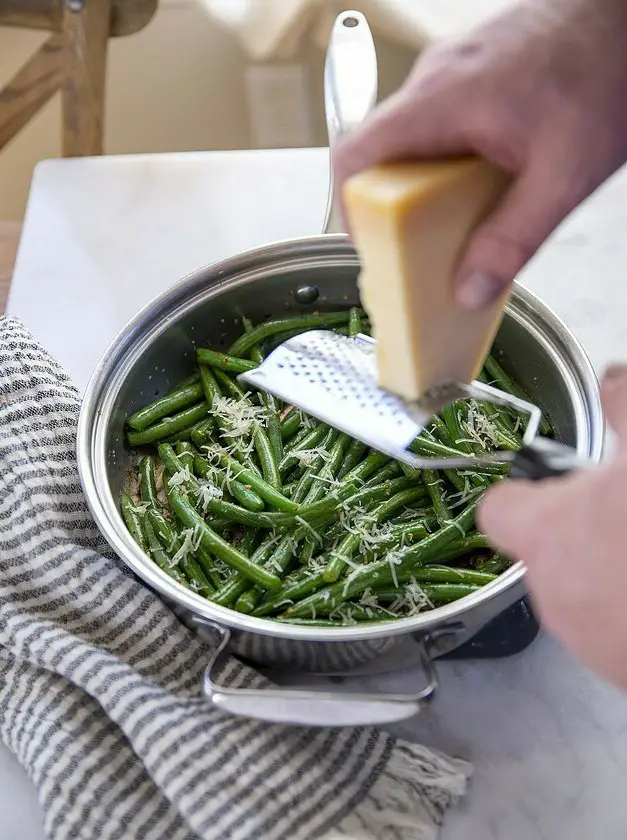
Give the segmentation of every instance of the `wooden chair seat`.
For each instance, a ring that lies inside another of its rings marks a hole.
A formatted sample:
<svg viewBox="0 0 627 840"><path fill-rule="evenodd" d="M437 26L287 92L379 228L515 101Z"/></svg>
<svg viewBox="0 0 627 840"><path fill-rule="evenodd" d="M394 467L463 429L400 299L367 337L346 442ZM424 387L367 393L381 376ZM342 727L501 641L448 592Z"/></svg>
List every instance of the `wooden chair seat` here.
<svg viewBox="0 0 627 840"><path fill-rule="evenodd" d="M90 0L29 0L0 0L0 26L11 26L60 32L63 28L65 7L75 8L80 11ZM109 15L109 37L117 37L133 34L144 28L154 16L158 0L111 0ZM93 5L106 6L101 0L97 0Z"/></svg>

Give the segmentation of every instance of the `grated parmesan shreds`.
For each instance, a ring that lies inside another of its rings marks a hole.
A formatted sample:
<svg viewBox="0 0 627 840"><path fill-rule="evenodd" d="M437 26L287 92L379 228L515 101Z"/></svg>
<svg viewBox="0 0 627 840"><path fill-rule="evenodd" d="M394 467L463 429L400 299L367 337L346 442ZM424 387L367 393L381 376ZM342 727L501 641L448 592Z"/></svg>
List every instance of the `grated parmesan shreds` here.
<svg viewBox="0 0 627 840"><path fill-rule="evenodd" d="M358 603L363 606L379 607L377 594L372 592L371 588L367 588L363 593Z"/></svg>
<svg viewBox="0 0 627 840"><path fill-rule="evenodd" d="M342 597L344 598L348 597L349 590L351 583L363 573L364 568L368 568L363 566L359 566L349 573L346 578L342 592ZM326 592L327 596L330 593Z"/></svg>
<svg viewBox="0 0 627 840"><path fill-rule="evenodd" d="M319 458L324 462L328 461L331 456L324 448L320 447L310 449L296 450L290 453L290 456L299 462L300 466L310 466Z"/></svg>
<svg viewBox="0 0 627 840"><path fill-rule="evenodd" d="M349 604L342 604L329 613L329 619L333 621L339 620L343 626L345 626L357 624L357 621L352 612Z"/></svg>
<svg viewBox="0 0 627 840"><path fill-rule="evenodd" d="M180 532L183 540L179 548L171 559L171 566L175 566L195 553L200 545L202 537L201 527L197 525L193 528L185 529Z"/></svg>
<svg viewBox="0 0 627 840"><path fill-rule="evenodd" d="M338 605L329 615L330 620L338 620L344 625L353 625L358 623L358 619L355 615L355 605L348 603ZM398 618L394 613L377 603L363 605L360 600L359 605L363 607L367 618L371 619L378 615L374 611L375 609L386 613L392 618Z"/></svg>
<svg viewBox="0 0 627 840"><path fill-rule="evenodd" d="M386 557L389 567L393 582L395 587L399 586L398 578L396 569L396 565L402 562L403 557L402 552L398 551L392 551L388 553L387 558Z"/></svg>
<svg viewBox="0 0 627 840"><path fill-rule="evenodd" d="M228 444L225 444L224 448L225 452L233 456L244 459L249 457L252 453L254 448L254 437L248 438L250 439L240 438L234 439L232 443Z"/></svg>
<svg viewBox="0 0 627 840"><path fill-rule="evenodd" d="M214 569L222 581L225 582L231 577L232 573L232 569L226 564L218 558L214 556L213 559Z"/></svg>
<svg viewBox="0 0 627 840"><path fill-rule="evenodd" d="M280 533L274 535L271 539L264 542L266 549L268 549L275 545L281 540L283 535Z"/></svg>
<svg viewBox="0 0 627 840"><path fill-rule="evenodd" d="M320 533L316 531L314 527L300 516L296 515L294 520L299 523L302 527L312 535L318 544L323 544L323 538Z"/></svg>
<svg viewBox="0 0 627 840"><path fill-rule="evenodd" d="M167 499L164 482L165 472L164 464L159 460L155 465L155 482L157 493L157 498L164 507L167 505Z"/></svg>
<svg viewBox="0 0 627 840"><path fill-rule="evenodd" d="M461 425L468 431L470 438L467 442L480 445L484 449L498 447L500 438L498 429L492 420L482 411L475 400L469 400L468 405L468 411L465 419L460 417Z"/></svg>
<svg viewBox="0 0 627 840"><path fill-rule="evenodd" d="M381 523L377 522L376 516L369 512L365 512L359 508L346 510L339 516L344 531L359 537L358 553L365 555L383 547L393 539L393 526L390 522Z"/></svg>
<svg viewBox="0 0 627 840"><path fill-rule="evenodd" d="M254 405L246 400L236 399L223 396L215 396L212 405L212 412L217 418L223 430L222 437L237 437L250 436L265 424L268 415L267 411L263 406Z"/></svg>
<svg viewBox="0 0 627 840"><path fill-rule="evenodd" d="M345 563L348 567L352 569L356 569L363 568L363 565L357 562L351 557L338 551L332 550L329 554L330 557L334 559L338 559Z"/></svg>
<svg viewBox="0 0 627 840"><path fill-rule="evenodd" d="M237 476L233 474L233 470L230 462L226 464L225 474L224 485L230 493L232 485L232 481L237 480Z"/></svg>
<svg viewBox="0 0 627 840"><path fill-rule="evenodd" d="M254 435L267 424L268 412L265 407L253 404L245 399L238 399L222 396L216 396L212 404L212 412L217 419L221 430L221 437L227 441L224 448L229 452L247 455L251 453L254 446Z"/></svg>
<svg viewBox="0 0 627 840"><path fill-rule="evenodd" d="M467 534L466 533L462 526L454 520L453 519L443 520L443 525L452 525L458 529L463 537Z"/></svg>
<svg viewBox="0 0 627 840"><path fill-rule="evenodd" d="M193 479L189 466L185 466L180 470L172 475L167 482L170 489L173 489L191 482Z"/></svg>
<svg viewBox="0 0 627 840"><path fill-rule="evenodd" d="M206 513L209 505L211 501L222 498L224 494L222 489L211 482L207 480L198 479L198 499L203 513Z"/></svg>
<svg viewBox="0 0 627 840"><path fill-rule="evenodd" d="M209 462L204 480L213 485L221 489L224 489L225 479L225 472L219 468L216 464L210 463Z"/></svg>
<svg viewBox="0 0 627 840"><path fill-rule="evenodd" d="M304 412L299 411L299 415L301 424L303 428L311 429L315 427L316 421L312 417Z"/></svg>
<svg viewBox="0 0 627 840"><path fill-rule="evenodd" d="M134 503L133 506L134 511L139 515L143 515L150 508L148 503L141 502L139 503Z"/></svg>
<svg viewBox="0 0 627 840"><path fill-rule="evenodd" d="M193 527L193 548L196 552L202 543L203 530L202 525L198 524Z"/></svg>
<svg viewBox="0 0 627 840"><path fill-rule="evenodd" d="M271 557L266 563L265 566L270 568L279 573L282 573L282 568L277 559Z"/></svg>
<svg viewBox="0 0 627 840"><path fill-rule="evenodd" d="M275 608L290 606L296 603L292 600L287 598L282 600L275 603Z"/></svg>
<svg viewBox="0 0 627 840"><path fill-rule="evenodd" d="M424 510L420 509L411 508L407 508L399 514L395 519L397 523L410 523L414 520L421 520L425 518L426 514Z"/></svg>
<svg viewBox="0 0 627 840"><path fill-rule="evenodd" d="M476 487L474 487L471 481L471 474L467 473L457 473L460 474L464 481L464 487L462 491L455 491L445 494L445 501L452 507L457 507L467 503L476 491Z"/></svg>
<svg viewBox="0 0 627 840"><path fill-rule="evenodd" d="M213 484L230 492L231 488L231 482L239 478L239 473L237 469L233 470L231 463L227 463L223 470L216 467L221 461L221 457L226 454L231 454L227 448L215 443L202 446L201 449L205 454L206 458L209 463L210 467L214 469L215 479L207 479ZM242 464L241 468L242 472L245 468Z"/></svg>
<svg viewBox="0 0 627 840"><path fill-rule="evenodd" d="M433 605L423 589L413 577L406 586L406 596L411 605L413 611L418 612L426 606L432 608Z"/></svg>
<svg viewBox="0 0 627 840"><path fill-rule="evenodd" d="M318 482L327 484L330 488L334 489L340 486L342 482L335 478L320 474L313 476L313 483Z"/></svg>
<svg viewBox="0 0 627 840"><path fill-rule="evenodd" d="M468 501L471 495L476 489L472 483L470 474L465 474L462 476L464 480L464 487L462 497L462 502L465 503Z"/></svg>
<svg viewBox="0 0 627 840"><path fill-rule="evenodd" d="M310 558L307 563L307 569L315 573L321 571L325 569L328 563L327 557L323 555L318 555L320 556Z"/></svg>
<svg viewBox="0 0 627 840"><path fill-rule="evenodd" d="M420 613L425 607L432 608L433 605L424 591L413 577L405 586L404 594L395 600L390 606L390 610L395 613L402 612L408 616Z"/></svg>
<svg viewBox="0 0 627 840"><path fill-rule="evenodd" d="M203 452L210 466L217 468L220 462L220 456L223 451L222 447L215 443L201 445L201 452Z"/></svg>

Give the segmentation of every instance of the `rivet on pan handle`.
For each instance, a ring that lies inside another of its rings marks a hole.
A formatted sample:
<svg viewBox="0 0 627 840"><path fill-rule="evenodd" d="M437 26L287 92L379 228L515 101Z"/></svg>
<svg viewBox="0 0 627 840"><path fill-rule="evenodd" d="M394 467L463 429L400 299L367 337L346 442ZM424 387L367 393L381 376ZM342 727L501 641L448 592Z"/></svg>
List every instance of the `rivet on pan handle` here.
<svg viewBox="0 0 627 840"><path fill-rule="evenodd" d="M426 686L415 694L358 693L324 690L289 688L275 688L243 689L222 686L216 682L216 676L226 664L229 657L228 648L232 631L221 625L196 616L192 619L215 637L217 646L205 669L202 690L213 705L230 714L275 723L309 726L333 727L374 725L396 722L413 716L432 700L437 690L438 682L434 664L427 650L429 638L416 639L419 649L420 660L427 677Z"/></svg>
<svg viewBox="0 0 627 840"><path fill-rule="evenodd" d="M341 137L361 124L377 102L378 90L378 68L376 51L371 31L364 15L356 11L346 11L339 15L333 27L326 58L324 88L325 92L325 105L330 151ZM345 232L335 201L332 166L330 165L329 194L322 233L340 233Z"/></svg>

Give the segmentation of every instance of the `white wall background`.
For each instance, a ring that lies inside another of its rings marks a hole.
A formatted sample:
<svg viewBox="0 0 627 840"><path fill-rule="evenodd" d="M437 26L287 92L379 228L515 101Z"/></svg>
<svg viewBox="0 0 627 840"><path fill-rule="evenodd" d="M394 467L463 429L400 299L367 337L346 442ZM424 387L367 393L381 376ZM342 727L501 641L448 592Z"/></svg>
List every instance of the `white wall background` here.
<svg viewBox="0 0 627 840"><path fill-rule="evenodd" d="M248 107L246 77L247 60L234 38L219 28L193 0L161 0L158 14L148 27L135 36L112 40L110 44L105 145L109 154L217 149L249 148L255 145ZM60 155L60 108L58 97L51 101L11 144L0 153L0 220L17 220L23 216L33 167L39 160ZM308 85L307 106L311 112L311 145L324 145L326 141L322 100L323 51L311 45L304 48L298 60L303 67ZM42 34L10 28L0 28L0 87L11 77L43 40ZM381 78L381 94L385 96L401 84L414 60L413 51L377 36Z"/></svg>

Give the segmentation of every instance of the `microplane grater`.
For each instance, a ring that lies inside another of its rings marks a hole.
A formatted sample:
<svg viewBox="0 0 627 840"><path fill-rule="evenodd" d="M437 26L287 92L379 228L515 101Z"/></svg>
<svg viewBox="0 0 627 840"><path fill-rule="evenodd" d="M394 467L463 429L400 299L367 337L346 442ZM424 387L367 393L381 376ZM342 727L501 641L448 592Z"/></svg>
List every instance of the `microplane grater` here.
<svg viewBox="0 0 627 840"><path fill-rule="evenodd" d="M429 391L417 403L409 403L378 387L374 339L364 335L349 337L327 330L313 330L288 339L273 350L258 367L239 376L240 381L270 393L374 449L411 466L435 469L458 468L479 468L509 461L525 477L538 478L569 472L576 466L582 466L573 450L560 444L537 437L542 414L536 405L483 383L450 383ZM528 421L523 433L521 453L503 451L459 457L420 457L407 448L424 431L432 417L449 404L468 397L510 407L527 416Z"/></svg>

